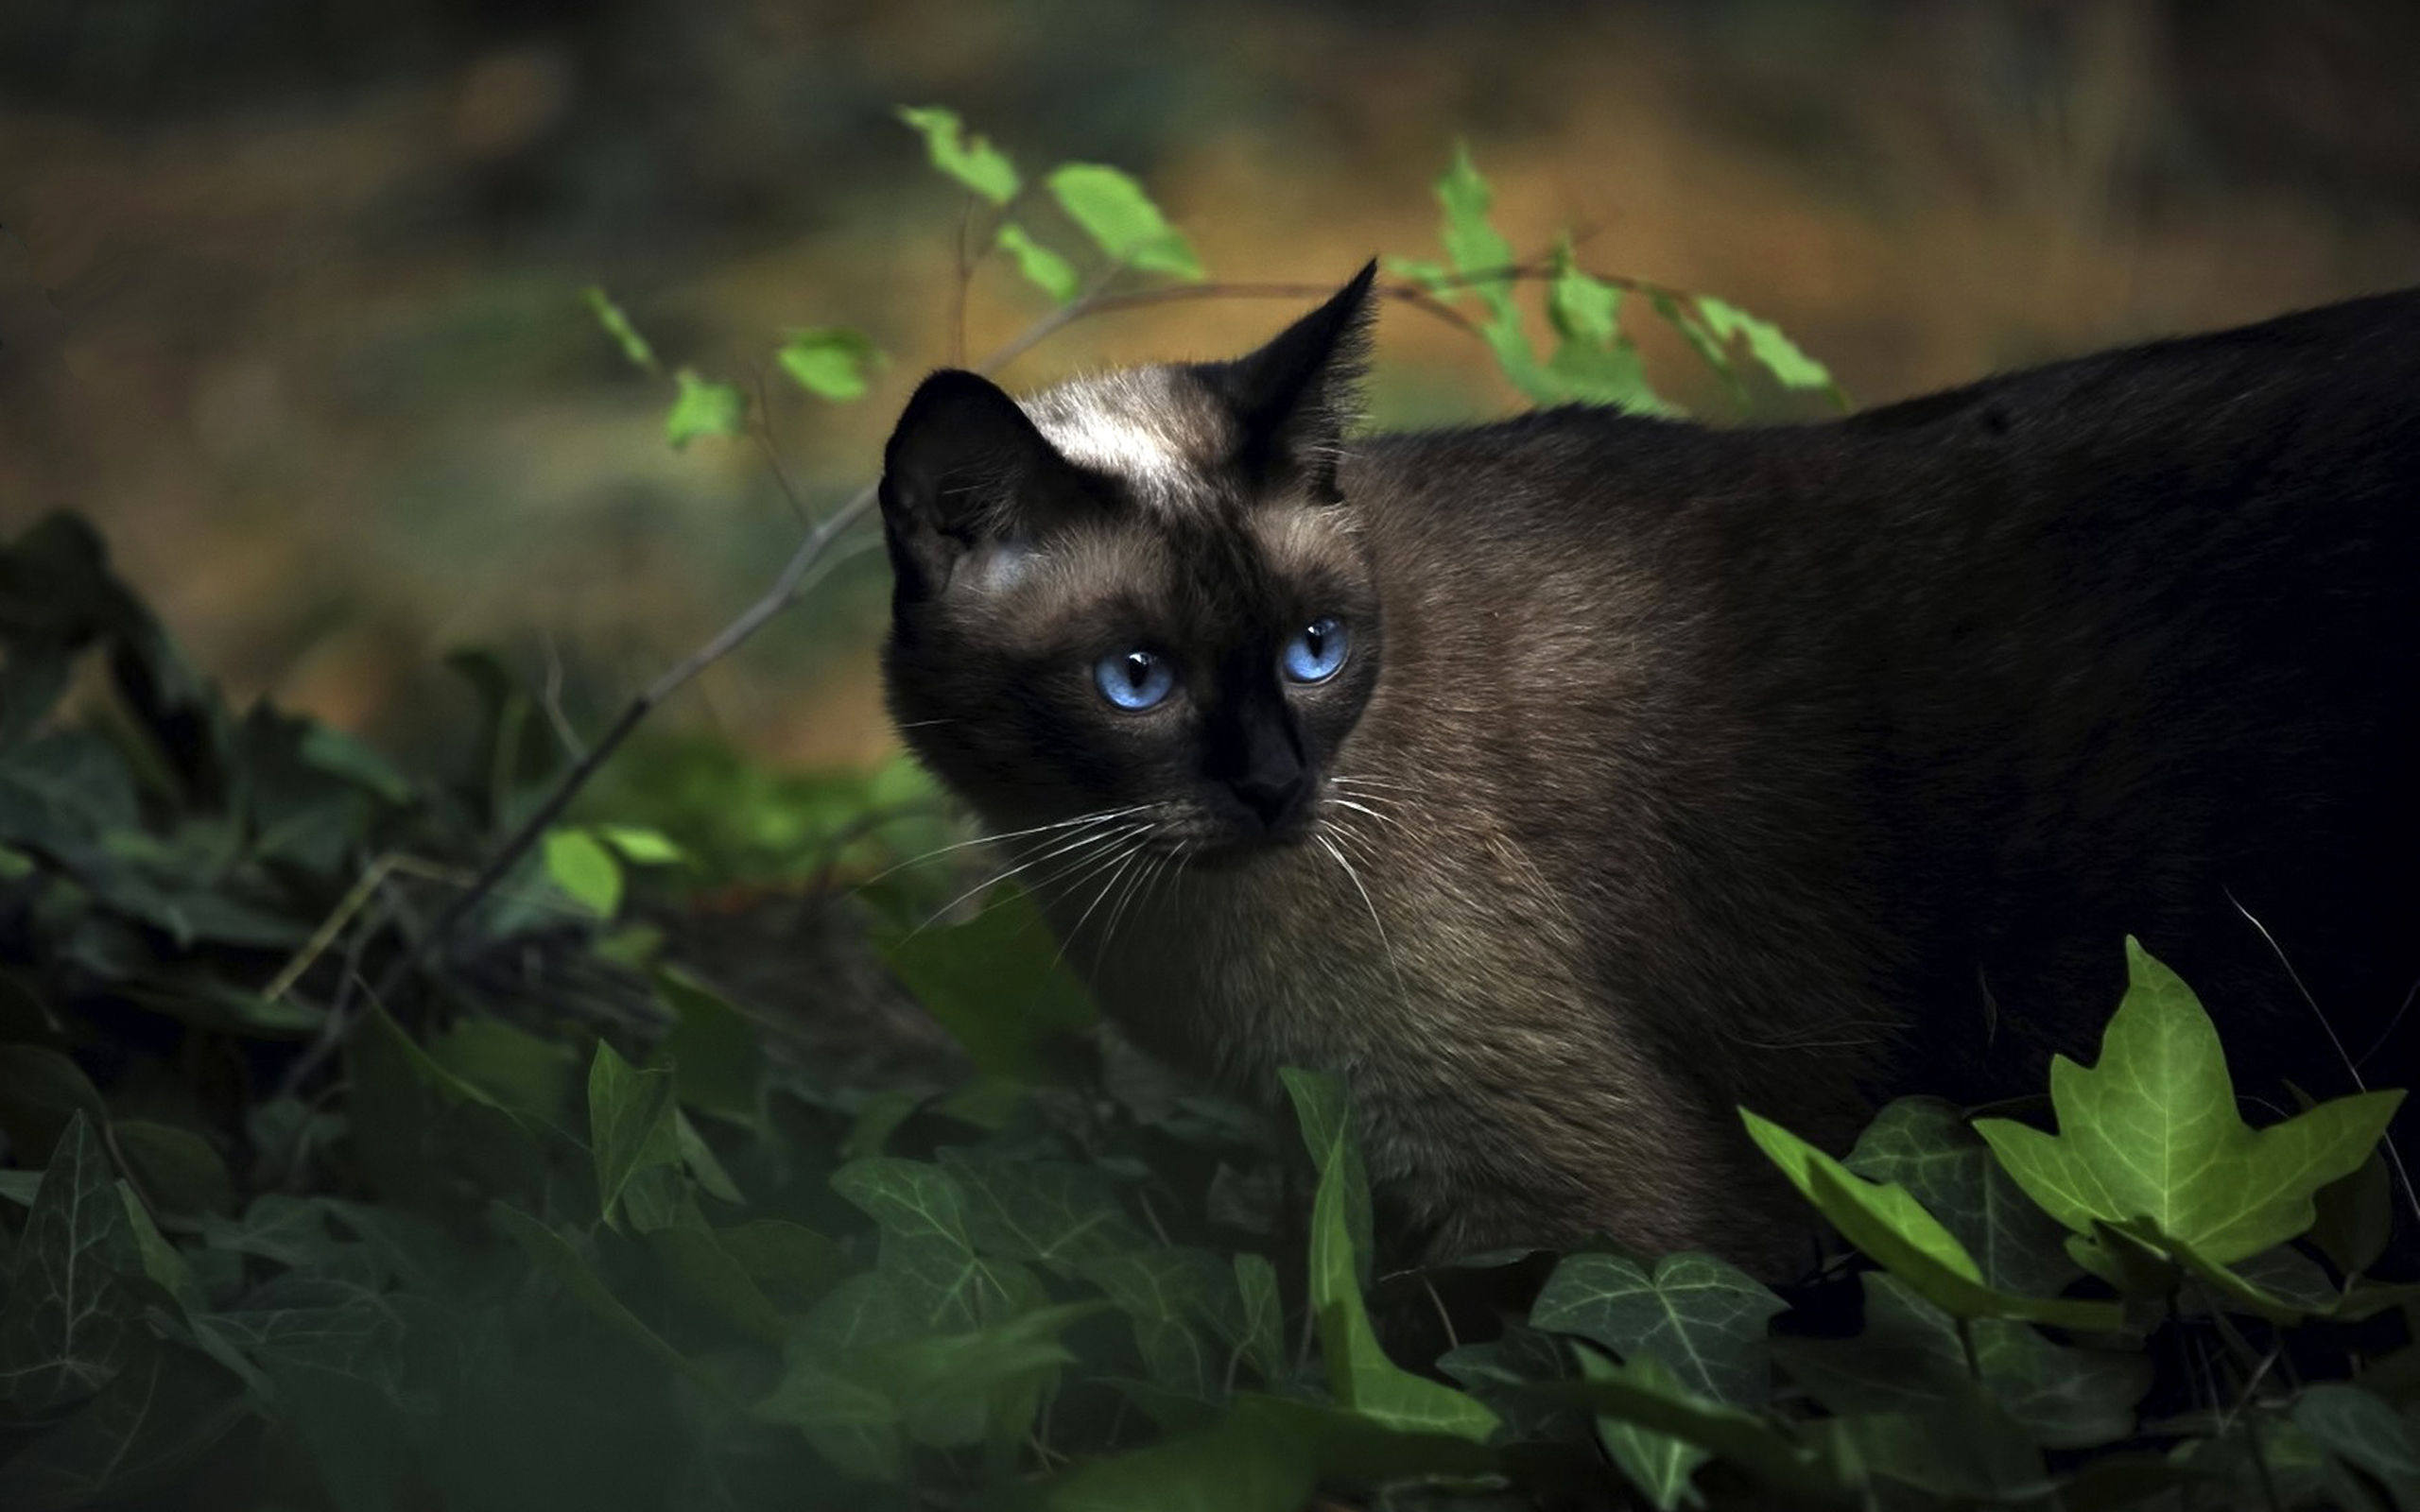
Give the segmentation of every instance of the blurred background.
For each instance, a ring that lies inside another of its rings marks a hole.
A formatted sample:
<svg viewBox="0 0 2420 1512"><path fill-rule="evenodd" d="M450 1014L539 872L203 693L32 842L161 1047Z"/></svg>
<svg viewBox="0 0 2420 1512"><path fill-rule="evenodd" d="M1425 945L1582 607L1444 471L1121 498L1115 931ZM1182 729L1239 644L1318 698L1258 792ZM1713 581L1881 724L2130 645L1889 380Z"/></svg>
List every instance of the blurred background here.
<svg viewBox="0 0 2420 1512"><path fill-rule="evenodd" d="M665 388L622 360L580 300L591 283L613 291L666 361L755 388L786 328L855 325L895 356L866 401L838 407L763 383L781 457L810 507L826 507L869 478L906 388L947 354L959 193L930 171L895 105L948 105L1035 175L1065 158L1112 163L1141 175L1219 279L1339 282L1371 252L1436 256L1434 180L1460 137L1498 189L1498 224L1525 249L1578 225L1592 266L1721 295L1779 322L1866 404L2126 339L2221 325L2420 281L2420 15L2407 3L1670 0L1661 3L1110 0L9 0L0 10L0 533L63 507L87 512L201 665L228 683L406 747L461 712L441 654L493 644L592 723L752 598L803 528L758 446L664 442ZM666 717L709 725L783 765L866 764L888 750L872 660L885 581L872 554L684 696ZM1119 360L1227 353L1273 331L1291 306L1236 300L1087 321L1010 368L1011 387ZM1375 396L1382 419L1421 421L1504 413L1518 402L1467 337L1397 308L1383 323ZM977 279L967 316L977 352L1042 314L1043 300L997 266ZM1680 355L1648 340L1651 368L1681 398L1723 415Z"/></svg>

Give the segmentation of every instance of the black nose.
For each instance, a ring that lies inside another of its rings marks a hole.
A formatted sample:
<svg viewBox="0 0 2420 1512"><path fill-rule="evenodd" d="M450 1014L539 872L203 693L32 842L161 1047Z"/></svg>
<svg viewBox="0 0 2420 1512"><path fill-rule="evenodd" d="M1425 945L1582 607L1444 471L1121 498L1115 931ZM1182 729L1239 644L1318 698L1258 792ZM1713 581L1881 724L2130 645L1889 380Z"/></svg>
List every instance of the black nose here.
<svg viewBox="0 0 2420 1512"><path fill-rule="evenodd" d="M1281 770L1250 772L1231 781L1231 790L1260 820L1265 829L1275 830L1299 811L1308 787L1307 773L1298 765Z"/></svg>

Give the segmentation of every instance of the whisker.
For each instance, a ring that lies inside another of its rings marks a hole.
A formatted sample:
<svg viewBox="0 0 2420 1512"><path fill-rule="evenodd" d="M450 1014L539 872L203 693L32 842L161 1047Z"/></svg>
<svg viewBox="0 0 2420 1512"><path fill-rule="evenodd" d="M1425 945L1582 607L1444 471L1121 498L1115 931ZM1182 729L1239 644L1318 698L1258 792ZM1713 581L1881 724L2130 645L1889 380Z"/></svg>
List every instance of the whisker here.
<svg viewBox="0 0 2420 1512"><path fill-rule="evenodd" d="M1084 924L1104 901L1133 861L1144 853L1144 847L1138 842L1128 849L1093 901L1063 937L1056 959L1063 959L1068 947L1080 934Z"/></svg>
<svg viewBox="0 0 2420 1512"><path fill-rule="evenodd" d="M1111 843L1122 836L1123 831L1104 835L1087 832L1061 842L1055 848L998 873L959 894L909 932L909 937L921 933L968 900L1036 866L1063 854L1091 846Z"/></svg>
<svg viewBox="0 0 2420 1512"><path fill-rule="evenodd" d="M1132 805L1125 808L1100 811L997 834L980 834L965 840L942 846L899 862L872 877L863 885L881 881L901 870L945 854L977 846L1002 844L1041 833L1086 824L1097 823L1144 811L1150 805Z"/></svg>
<svg viewBox="0 0 2420 1512"><path fill-rule="evenodd" d="M1339 864L1362 900L1371 917L1383 951L1387 957L1407 1011L1411 1007L1408 985L1374 902L1351 863L1326 834L1315 833L1313 836Z"/></svg>
<svg viewBox="0 0 2420 1512"><path fill-rule="evenodd" d="M1381 824L1400 823L1395 817L1368 807L1358 800L1345 799L1330 795L1326 800L1340 807L1357 812Z"/></svg>

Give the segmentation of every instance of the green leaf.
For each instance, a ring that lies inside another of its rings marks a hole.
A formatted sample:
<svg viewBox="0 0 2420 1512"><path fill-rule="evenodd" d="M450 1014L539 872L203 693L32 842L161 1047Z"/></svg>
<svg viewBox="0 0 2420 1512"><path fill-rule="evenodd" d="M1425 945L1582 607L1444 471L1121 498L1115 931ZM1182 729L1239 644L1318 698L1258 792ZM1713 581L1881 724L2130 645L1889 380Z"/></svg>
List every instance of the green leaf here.
<svg viewBox="0 0 2420 1512"><path fill-rule="evenodd" d="M122 1274L143 1275L143 1258L95 1125L80 1111L73 1115L53 1150L17 1246L5 1304L0 1304L0 1398L26 1415L46 1414L98 1392L112 1378L134 1342L131 1302L116 1278Z"/></svg>
<svg viewBox="0 0 2420 1512"><path fill-rule="evenodd" d="M1076 299L1081 285L1075 266L1057 252L1038 243L1020 226L1012 222L1001 225L996 243L1010 254L1023 276L1061 304Z"/></svg>
<svg viewBox="0 0 2420 1512"><path fill-rule="evenodd" d="M1841 396L1827 369L1806 354L1777 327L1717 298L1700 295L1694 302L1699 317L1715 341L1728 343L1736 337L1744 339L1749 353L1785 388L1824 390Z"/></svg>
<svg viewBox="0 0 2420 1512"><path fill-rule="evenodd" d="M601 327L632 365L651 374L660 372L660 366L650 345L629 319L623 310L596 284L583 289L583 297Z"/></svg>
<svg viewBox="0 0 2420 1512"><path fill-rule="evenodd" d="M805 1227L780 1219L757 1219L717 1230L717 1241L776 1306L790 1313L815 1306L852 1270L852 1263L844 1250L832 1240Z"/></svg>
<svg viewBox="0 0 2420 1512"><path fill-rule="evenodd" d="M793 1359L772 1391L750 1410L758 1420L794 1425L822 1456L843 1472L863 1481L890 1482L902 1479L906 1469L902 1409L886 1393L856 1383L810 1359Z"/></svg>
<svg viewBox="0 0 2420 1512"><path fill-rule="evenodd" d="M210 1142L187 1129L153 1122L129 1119L115 1121L109 1130L115 1148L143 1193L164 1211L177 1215L230 1212L233 1207L233 1182L224 1159Z"/></svg>
<svg viewBox="0 0 2420 1512"><path fill-rule="evenodd" d="M2374 1149L2352 1174L2324 1187L2314 1195L2315 1222L2309 1237L2340 1272L2349 1277L2367 1271L2385 1253L2392 1235L2394 1217L2394 1188L2382 1149Z"/></svg>
<svg viewBox="0 0 2420 1512"><path fill-rule="evenodd" d="M721 1383L681 1353L638 1317L612 1291L566 1239L538 1219L501 1202L492 1202L488 1211L493 1221L528 1255L540 1269L596 1316L643 1350L717 1396L722 1394Z"/></svg>
<svg viewBox="0 0 2420 1512"><path fill-rule="evenodd" d="M600 1213L611 1224L624 1207L634 1177L652 1168L680 1166L682 1153L675 1123L676 1089L670 1072L635 1070L608 1044L599 1040L592 1064L588 1087L591 1144ZM626 1215L642 1231L663 1227L670 1215L643 1201L646 1211L632 1211Z"/></svg>
<svg viewBox="0 0 2420 1512"><path fill-rule="evenodd" d="M1979 1318L1967 1325L1974 1354L1972 1369L1956 1321L1891 1275L1870 1272L1860 1277L1865 1297L1863 1332L1847 1339L1794 1338L1775 1341L1776 1353L1787 1371L1819 1401L1836 1413L1929 1414L1971 1388L1979 1370L1982 1386L2036 1444L2062 1449L2092 1448L2132 1435L2135 1428L2133 1408L2152 1384L2152 1364L2142 1356L2056 1346L2024 1322Z"/></svg>
<svg viewBox="0 0 2420 1512"><path fill-rule="evenodd" d="M659 1046L658 1059L674 1073L682 1101L694 1108L755 1128L763 1124L767 1061L759 1033L732 1003L704 984L680 969L667 967L651 973L657 988L676 1015L675 1026Z"/></svg>
<svg viewBox="0 0 2420 1512"><path fill-rule="evenodd" d="M785 372L804 390L829 401L845 402L862 398L870 388L869 370L886 361L885 354L863 334L845 328L817 328L790 332L777 353L777 361Z"/></svg>
<svg viewBox="0 0 2420 1512"><path fill-rule="evenodd" d="M101 1095L76 1061L57 1051L36 1045L0 1044L0 1134L5 1134L15 1157L29 1165L43 1163L56 1141L78 1113L100 1125L108 1121Z"/></svg>
<svg viewBox="0 0 2420 1512"><path fill-rule="evenodd" d="M1693 1442L1618 1417L1599 1417L1597 1427L1599 1441L1630 1482L1661 1512L1670 1512L1684 1504L1702 1504L1691 1483L1695 1470L1712 1457L1710 1451ZM1584 1376L1591 1381L1618 1381L1660 1397L1683 1398L1688 1394L1662 1359L1650 1352L1617 1363L1583 1349L1579 1353Z"/></svg>
<svg viewBox="0 0 2420 1512"><path fill-rule="evenodd" d="M1140 270L1162 272L1191 280L1203 278L1203 270L1186 240L1171 227L1137 181L1119 169L1102 164L1066 163L1052 171L1046 184L1060 206L1115 263Z"/></svg>
<svg viewBox="0 0 2420 1512"><path fill-rule="evenodd" d="M543 849L544 862L548 877L571 898L600 917L610 918L617 911L623 889L622 868L610 850L585 829L554 830L545 836Z"/></svg>
<svg viewBox="0 0 2420 1512"><path fill-rule="evenodd" d="M1214 1427L1080 1467L1051 1487L1047 1503L1051 1512L1296 1512L1311 1503L1318 1471L1310 1448L1291 1434L1270 1432L1253 1417L1238 1412Z"/></svg>
<svg viewBox="0 0 2420 1512"><path fill-rule="evenodd" d="M2401 1091L2370 1092L2330 1101L2266 1129L2256 1130L2242 1121L2215 1029L2189 988L2129 938L2129 989L2104 1034L2100 1060L2090 1069L2059 1056L2052 1064L2051 1097L2061 1131L2053 1136L2006 1119L1979 1120L1976 1126L2026 1194L2071 1230L2089 1236L2096 1221L2120 1226L2138 1221L2214 1264L2226 1265L2308 1231L2315 1221L2314 1193L2357 1170L2376 1144L2403 1097Z"/></svg>
<svg viewBox="0 0 2420 1512"><path fill-rule="evenodd" d="M2078 1269L2063 1249L2064 1229L2023 1194L1956 1107L1939 1098L1920 1096L1896 1099L1876 1116L1843 1163L1849 1170L1877 1183L1898 1183L1962 1244L1976 1261L1985 1282L2000 1290L2037 1295L2053 1294L2077 1277Z"/></svg>
<svg viewBox="0 0 2420 1512"><path fill-rule="evenodd" d="M313 723L302 731L298 748L301 758L313 768L343 779L392 803L408 802L414 790L410 782L387 757L362 741L328 726Z"/></svg>
<svg viewBox="0 0 2420 1512"><path fill-rule="evenodd" d="M652 1232L647 1238L675 1293L706 1309L741 1332L778 1345L787 1331L776 1310L741 1263L723 1247L713 1231L676 1223Z"/></svg>
<svg viewBox="0 0 2420 1512"><path fill-rule="evenodd" d="M875 1220L883 1233L877 1266L891 1306L927 1330L971 1331L994 1326L1042 1303L1041 1282L1018 1262L978 1255L972 1238L965 1196L955 1180L939 1167L895 1158L880 1157L855 1161L832 1175L833 1189ZM839 1306L838 1291L824 1305Z"/></svg>
<svg viewBox="0 0 2420 1512"><path fill-rule="evenodd" d="M994 205L1005 205L1017 195L1022 182L1011 162L980 135L965 134L957 112L939 107L901 107L897 117L923 135L934 167Z"/></svg>
<svg viewBox="0 0 2420 1512"><path fill-rule="evenodd" d="M1266 1382L1274 1382L1285 1368L1284 1310L1275 1268L1266 1256L1241 1251L1231 1258L1236 1282L1236 1311L1230 1312L1217 1304L1219 1297L1216 1293L1210 1316L1224 1339Z"/></svg>
<svg viewBox="0 0 2420 1512"><path fill-rule="evenodd" d="M579 1079L577 1062L567 1047L499 1018L461 1017L427 1043L426 1054L432 1061L466 1084L476 1087L511 1110L545 1124L558 1125L569 1122Z"/></svg>
<svg viewBox="0 0 2420 1512"><path fill-rule="evenodd" d="M683 368L674 374L679 392L666 418L666 438L675 450L683 449L694 439L701 436L731 438L744 434L747 401L743 392L732 385L704 381L692 369Z"/></svg>
<svg viewBox="0 0 2420 1512"><path fill-rule="evenodd" d="M1530 1310L1531 1328L1579 1335L1607 1347L1622 1359L1650 1356L1668 1367L1677 1383L1698 1396L1733 1406L1754 1407L1762 1404L1769 1392L1767 1324L1788 1305L1748 1276L1718 1259L1699 1254L1669 1255L1657 1263L1652 1275L1627 1258L1582 1252L1562 1260Z"/></svg>
<svg viewBox="0 0 2420 1512"><path fill-rule="evenodd" d="M1089 1260L1141 1249L1152 1243L1118 1205L1107 1177L1096 1167L1068 1161L1011 1160L949 1147L939 1152L940 1165L953 1177L962 1195L972 1247L987 1255L1039 1263L1064 1274Z"/></svg>
<svg viewBox="0 0 2420 1512"><path fill-rule="evenodd" d="M1588 1367L1583 1350L1584 1380L1543 1384L1536 1390L1543 1399L1582 1404L1601 1416L1698 1446L1786 1496L1823 1502L1850 1501L1854 1496L1839 1468L1792 1436L1781 1424L1754 1414L1692 1397L1647 1356L1641 1365Z"/></svg>
<svg viewBox="0 0 2420 1512"><path fill-rule="evenodd" d="M1315 1311L1331 1390L1340 1404L1389 1428L1485 1440L1499 1424L1495 1414L1466 1394L1400 1368L1380 1349L1364 1305L1346 1209L1350 1146L1340 1125L1324 1160L1311 1221L1309 1299Z"/></svg>
<svg viewBox="0 0 2420 1512"><path fill-rule="evenodd" d="M2372 1476L2387 1487L2403 1512L2420 1509L2420 1430L2378 1397L2352 1385L2329 1383L2308 1387L2293 1405L2292 1421L2331 1454Z"/></svg>
<svg viewBox="0 0 2420 1512"><path fill-rule="evenodd" d="M1223 1396L1228 1354L1207 1344L1193 1320L1208 1316L1213 1292L1230 1283L1230 1267L1217 1255L1200 1249L1156 1248L1097 1257L1082 1266L1082 1274L1129 1316L1139 1353L1155 1383L1190 1396L1212 1400Z"/></svg>
<svg viewBox="0 0 2420 1512"><path fill-rule="evenodd" d="M1466 143L1457 141L1453 162L1435 184L1435 193L1445 215L1443 241L1455 272L1465 274L1509 269L1515 260L1512 246L1491 222L1492 190L1471 159Z"/></svg>
<svg viewBox="0 0 2420 1512"><path fill-rule="evenodd" d="M877 936L877 944L888 966L963 1048L980 1072L1015 1081L1030 1082L1044 1077L1046 1050L1057 1037L1091 1025L1098 1017L1089 995L1063 960L1038 909L1022 890L1008 889L995 896L978 915L964 923Z"/></svg>
<svg viewBox="0 0 2420 1512"><path fill-rule="evenodd" d="M673 841L660 831L646 827L617 824L604 824L592 827L592 833L629 862L635 865L663 865L677 864L687 859L685 852Z"/></svg>
<svg viewBox="0 0 2420 1512"><path fill-rule="evenodd" d="M211 1447L245 1416L246 1402L240 1382L189 1351L164 1343L147 1342L95 1400L0 1465L0 1503L17 1512L60 1512L106 1500L120 1505L139 1504L124 1499L156 1495L164 1500L140 1504L165 1504L176 1500L170 1479Z"/></svg>
<svg viewBox="0 0 2420 1512"><path fill-rule="evenodd" d="M1956 1315L2021 1318L2078 1329L2114 1331L2122 1325L2119 1304L2028 1297L1993 1288L1983 1281L1979 1267L1959 1240L1899 1185L1870 1183L1789 1132L1742 1108L1740 1114L1755 1143L1849 1242L1934 1303Z"/></svg>
<svg viewBox="0 0 2420 1512"><path fill-rule="evenodd" d="M1331 1157L1341 1151L1341 1203L1347 1235L1357 1260L1357 1275L1363 1286L1369 1284L1374 1258L1374 1209L1365 1165L1349 1133L1348 1092L1344 1080L1331 1074L1284 1066L1278 1074L1291 1102L1315 1170L1325 1177Z"/></svg>

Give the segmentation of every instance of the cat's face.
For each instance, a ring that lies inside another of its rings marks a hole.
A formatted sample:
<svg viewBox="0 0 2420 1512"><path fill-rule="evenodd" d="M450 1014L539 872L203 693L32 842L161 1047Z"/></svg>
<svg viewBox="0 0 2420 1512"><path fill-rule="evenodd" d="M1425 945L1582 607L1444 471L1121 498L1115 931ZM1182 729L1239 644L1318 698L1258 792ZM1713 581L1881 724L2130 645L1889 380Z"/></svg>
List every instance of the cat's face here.
<svg viewBox="0 0 2420 1512"><path fill-rule="evenodd" d="M1301 839L1315 821L1323 775L1372 694L1383 649L1383 618L1351 501L1338 491L1335 465L1366 322L1367 275L1253 355L1234 363L1139 369L1065 386L1019 405L972 373L938 372L913 397L888 449L881 503L897 584L885 666L892 714L919 756L998 827L1019 829L1112 814L1149 849L1212 865Z"/></svg>

